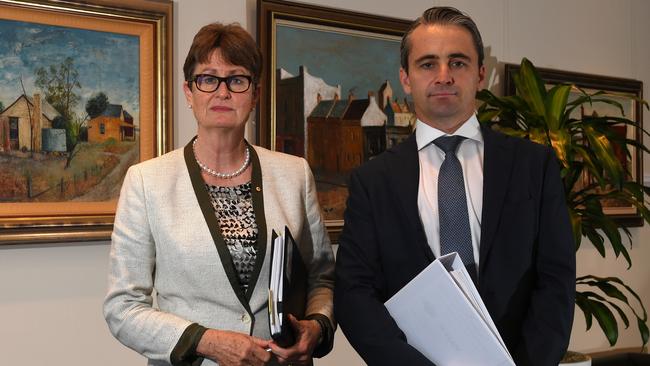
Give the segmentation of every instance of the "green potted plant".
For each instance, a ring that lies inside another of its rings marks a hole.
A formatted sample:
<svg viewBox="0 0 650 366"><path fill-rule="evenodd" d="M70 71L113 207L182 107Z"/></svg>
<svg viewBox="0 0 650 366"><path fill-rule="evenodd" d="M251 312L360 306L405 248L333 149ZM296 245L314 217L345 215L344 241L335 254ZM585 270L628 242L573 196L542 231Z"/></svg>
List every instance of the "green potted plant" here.
<svg viewBox="0 0 650 366"><path fill-rule="evenodd" d="M532 63L524 58L518 73L513 76L517 95L499 97L487 90L480 91L476 98L483 102L478 111L478 119L507 134L527 138L553 148L560 164L563 182L577 251L585 236L603 258L606 254L605 239L609 241L617 258L622 255L630 269L632 261L626 245L632 241L630 231L605 213L602 204L604 199L615 199L636 207L644 221L650 223L650 211L644 202L644 194L650 194L650 188L633 180L616 154L616 148L630 156L631 147L650 152L642 143L615 132L612 127L621 126L637 129L639 134L648 134L639 124L625 117L614 117L580 113L583 107L603 103L614 106L623 111L622 105L604 91L589 93L571 84L554 85L549 90ZM587 275L576 278L576 304L584 314L588 331L595 318L612 347L617 342L619 329L616 313L626 328L635 321L644 347L648 340L649 334L645 307L636 292L617 277L601 277ZM570 98L571 90L578 91L579 96ZM647 109L648 105L644 100L636 99Z"/></svg>

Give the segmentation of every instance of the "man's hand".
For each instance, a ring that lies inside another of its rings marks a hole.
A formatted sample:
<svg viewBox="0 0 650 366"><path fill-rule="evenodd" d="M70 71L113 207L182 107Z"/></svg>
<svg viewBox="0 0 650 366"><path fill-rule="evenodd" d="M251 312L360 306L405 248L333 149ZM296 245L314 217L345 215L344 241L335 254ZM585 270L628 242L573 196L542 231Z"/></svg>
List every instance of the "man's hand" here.
<svg viewBox="0 0 650 366"><path fill-rule="evenodd" d="M289 319L296 335L296 340L295 344L288 348L282 348L273 342L270 343L270 347L280 363L283 364L301 365L308 364L311 360L313 351L317 346L321 336L321 328L318 322L314 320L306 320L298 321L293 315L289 314Z"/></svg>

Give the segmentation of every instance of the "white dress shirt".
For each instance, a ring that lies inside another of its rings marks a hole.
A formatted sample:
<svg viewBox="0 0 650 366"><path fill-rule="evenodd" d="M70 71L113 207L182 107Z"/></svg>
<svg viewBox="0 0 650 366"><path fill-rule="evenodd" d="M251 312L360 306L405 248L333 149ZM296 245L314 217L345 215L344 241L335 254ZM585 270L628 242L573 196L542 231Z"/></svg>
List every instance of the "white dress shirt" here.
<svg viewBox="0 0 650 366"><path fill-rule="evenodd" d="M445 153L433 143L434 139L448 134L426 124L418 119L415 132L418 151L420 169L418 195L418 211L424 228L428 243L436 257L440 256L440 246L438 204L438 176L441 165L445 157ZM478 120L474 114L453 134L465 137L458 148L456 155L462 166L470 225L474 258L478 274L480 233L483 190L483 171L484 143Z"/></svg>

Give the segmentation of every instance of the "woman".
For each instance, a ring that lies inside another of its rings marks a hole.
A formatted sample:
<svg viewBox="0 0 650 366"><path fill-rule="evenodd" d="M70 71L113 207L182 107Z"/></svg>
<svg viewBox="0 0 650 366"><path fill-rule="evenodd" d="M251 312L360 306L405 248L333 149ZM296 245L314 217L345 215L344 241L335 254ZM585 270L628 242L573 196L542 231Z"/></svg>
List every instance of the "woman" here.
<svg viewBox="0 0 650 366"><path fill-rule="evenodd" d="M332 314L333 255L320 213L313 176L304 159L249 145L244 138L245 123L258 98L262 63L260 51L249 34L239 26L214 23L204 27L196 34L184 65L184 93L198 123L197 137L183 148L131 167L125 178L119 200L112 240L108 294L104 304L104 313L110 329L118 340L148 358L150 365L226 365L309 364L312 356L321 357L331 350L335 325ZM298 341L286 350L270 341L268 318L269 250L272 229L281 229L289 226L308 271L308 295L304 320L290 319ZM158 308L152 306L155 288Z"/></svg>

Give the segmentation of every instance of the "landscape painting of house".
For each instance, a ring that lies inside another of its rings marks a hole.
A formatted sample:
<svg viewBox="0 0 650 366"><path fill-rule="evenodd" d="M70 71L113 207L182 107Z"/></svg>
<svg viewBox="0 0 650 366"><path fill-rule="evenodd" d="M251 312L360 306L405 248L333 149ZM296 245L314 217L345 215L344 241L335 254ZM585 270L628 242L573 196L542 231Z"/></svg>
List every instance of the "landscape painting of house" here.
<svg viewBox="0 0 650 366"><path fill-rule="evenodd" d="M347 179L351 170L405 139L412 131L415 118L399 82L399 37L308 24L286 20L278 20L276 29L275 112L275 149L306 158L315 175L319 199L326 220L342 220L347 196Z"/></svg>
<svg viewBox="0 0 650 366"><path fill-rule="evenodd" d="M50 104L42 100L40 94L36 94L31 98L22 94L0 113L0 136L3 142L0 146L0 152L8 152L14 150L28 150L36 152L45 151L65 151L65 139L61 140L51 141L56 136L61 137L60 133L65 130L57 129L57 134L46 132L45 142L43 139L43 131L52 129L52 121L60 115Z"/></svg>
<svg viewBox="0 0 650 366"><path fill-rule="evenodd" d="M0 19L0 166L0 203L95 202L115 201L126 170L140 160L139 138L140 100L140 42L137 36L4 19Z"/></svg>
<svg viewBox="0 0 650 366"><path fill-rule="evenodd" d="M133 118L121 105L109 104L103 112L98 116L92 119L88 123L88 143L103 143L110 139L118 141L135 141L135 127L133 122Z"/></svg>

